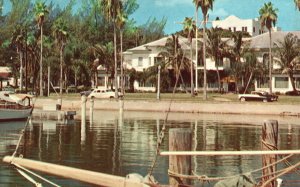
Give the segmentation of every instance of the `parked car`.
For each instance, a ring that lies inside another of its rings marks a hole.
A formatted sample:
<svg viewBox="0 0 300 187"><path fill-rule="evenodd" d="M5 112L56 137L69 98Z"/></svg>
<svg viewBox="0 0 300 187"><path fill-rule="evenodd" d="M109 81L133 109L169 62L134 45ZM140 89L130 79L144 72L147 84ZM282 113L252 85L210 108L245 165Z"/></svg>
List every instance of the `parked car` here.
<svg viewBox="0 0 300 187"><path fill-rule="evenodd" d="M294 96L300 96L300 91L296 90L298 91L289 91L285 92L285 95Z"/></svg>
<svg viewBox="0 0 300 187"><path fill-rule="evenodd" d="M251 94L239 94L238 97L240 101L260 101L267 102L276 101L278 100L278 96L274 94L269 94L268 92L262 91L252 91Z"/></svg>
<svg viewBox="0 0 300 187"><path fill-rule="evenodd" d="M115 92L109 89L103 88L98 88L94 89L89 95L88 98L115 98ZM118 91L118 97L120 98L124 96L119 92Z"/></svg>

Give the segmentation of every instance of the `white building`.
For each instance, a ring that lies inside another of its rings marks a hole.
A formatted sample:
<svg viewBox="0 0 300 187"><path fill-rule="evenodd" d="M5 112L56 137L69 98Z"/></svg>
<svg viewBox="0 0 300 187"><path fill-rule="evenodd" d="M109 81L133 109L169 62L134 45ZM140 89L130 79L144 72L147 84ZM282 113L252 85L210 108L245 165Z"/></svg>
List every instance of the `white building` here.
<svg viewBox="0 0 300 187"><path fill-rule="evenodd" d="M223 20L218 20L212 21L212 27L216 28L216 27L232 31L233 32L239 31L243 31L247 32L252 36L256 36L263 33L267 31L266 28L262 29L261 26L261 24L258 18L252 19L240 19L239 17L232 15L229 16ZM280 31L281 29L277 27L273 28L273 31Z"/></svg>
<svg viewBox="0 0 300 187"><path fill-rule="evenodd" d="M281 67L276 62L276 58L275 56L273 61L272 84L272 90L273 92L284 93L288 91L293 91L291 81L290 79L286 73L282 73ZM263 34L258 36L253 37L250 42L250 46L249 47L253 49L256 53L258 58L259 63L268 63L269 49L269 36L268 32ZM274 43L278 43L279 41L283 41L285 36L289 33L291 33L296 36L300 39L300 31L295 31L287 32L283 31L280 31L276 32L272 32L272 44L273 44L272 48L276 48L275 47ZM255 90L268 91L269 91L269 87L268 83L269 77L267 76L263 79L259 79L255 81ZM295 82L297 90L298 89L300 89L300 69L297 69L294 73ZM272 53L275 53L274 49Z"/></svg>

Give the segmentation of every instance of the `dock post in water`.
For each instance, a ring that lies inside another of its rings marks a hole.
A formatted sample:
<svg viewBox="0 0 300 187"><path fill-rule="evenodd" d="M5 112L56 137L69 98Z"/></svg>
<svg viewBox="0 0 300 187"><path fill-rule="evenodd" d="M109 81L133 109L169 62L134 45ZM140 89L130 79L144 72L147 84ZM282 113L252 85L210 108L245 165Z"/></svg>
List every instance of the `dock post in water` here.
<svg viewBox="0 0 300 187"><path fill-rule="evenodd" d="M81 98L81 121L82 123L86 121L86 103L87 99L85 95L82 95Z"/></svg>
<svg viewBox="0 0 300 187"><path fill-rule="evenodd" d="M90 122L92 125L93 121L93 116L94 104L94 100L92 97L90 100Z"/></svg>
<svg viewBox="0 0 300 187"><path fill-rule="evenodd" d="M278 121L276 120L265 120L262 129L262 150L277 150L278 142ZM276 154L272 155L262 155L262 161L263 167L268 166L270 166L262 170L263 174L262 182L265 182L274 177L276 170L276 165L270 165L276 162L277 158ZM274 187L276 186L276 182L274 179L273 181L266 185L266 187Z"/></svg>
<svg viewBox="0 0 300 187"><path fill-rule="evenodd" d="M84 94L81 98L81 144L84 144L86 139L86 103L87 99L85 95Z"/></svg>
<svg viewBox="0 0 300 187"><path fill-rule="evenodd" d="M169 150L172 151L191 151L192 149L192 133L191 129L177 128L175 129L170 129L169 134ZM169 171L180 174L190 175L192 167L191 166L191 156L170 156L169 159ZM186 180L182 180L179 178L169 178L169 184L172 186L176 186L180 183L186 184L190 184L190 181Z"/></svg>

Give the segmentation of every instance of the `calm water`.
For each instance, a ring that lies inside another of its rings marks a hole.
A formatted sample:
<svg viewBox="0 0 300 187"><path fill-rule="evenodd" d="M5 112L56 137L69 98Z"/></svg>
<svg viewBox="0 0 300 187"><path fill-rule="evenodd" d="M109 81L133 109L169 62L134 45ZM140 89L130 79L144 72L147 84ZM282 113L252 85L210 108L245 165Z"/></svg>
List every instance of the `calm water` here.
<svg viewBox="0 0 300 187"><path fill-rule="evenodd" d="M130 173L139 173L145 177L154 158L158 133L162 126L165 114L161 113L148 113L126 112L122 115L118 112L95 111L93 122L88 121L85 128L81 128L80 120L70 124L65 124L54 121L41 121L33 119L26 131L25 140L20 148L20 152L26 158L75 167L105 173L124 176ZM170 114L166 130L173 128L189 128L193 130L193 146L198 150L260 150L261 127L265 119L278 119L280 126L280 131L279 145L280 149L299 149L300 123L298 118L283 118L276 116L254 116L187 114ZM211 177L235 175L239 173L245 173L261 167L261 157L249 156L244 157L234 156L223 156L221 157L194 157L192 161L194 170L200 175L206 175ZM0 157L12 155L25 122L0 123ZM28 182L17 173L15 169L1 162L0 177L0 186L31 186ZM154 177L162 184L168 184L167 170L168 166L168 157L160 157L154 171ZM66 186L92 186L87 184L46 175L42 175L59 185ZM167 132L161 150L168 150L168 134ZM293 164L298 161L300 157L295 157L290 160ZM286 179L297 179L298 176L288 175ZM210 184L205 186L214 186Z"/></svg>

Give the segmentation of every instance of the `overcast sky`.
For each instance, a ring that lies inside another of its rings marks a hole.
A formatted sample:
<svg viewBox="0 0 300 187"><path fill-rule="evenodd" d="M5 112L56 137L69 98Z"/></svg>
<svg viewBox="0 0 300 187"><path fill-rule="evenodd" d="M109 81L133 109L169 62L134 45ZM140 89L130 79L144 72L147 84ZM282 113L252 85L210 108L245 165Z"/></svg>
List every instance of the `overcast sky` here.
<svg viewBox="0 0 300 187"><path fill-rule="evenodd" d="M167 24L165 30L165 34L170 34L182 29L182 25L177 23L183 21L185 17L191 17L195 15L195 8L193 5L192 0L137 0L139 8L131 17L135 19L138 25L144 24L150 17L160 19L164 17L167 18ZM259 17L259 13L258 12L265 2L269 2L270 0L215 0L214 3L213 11L210 11L209 16L209 20L214 20L217 16L223 19L230 15L235 15L241 18L248 19L252 18ZM281 27L283 30L288 31L300 30L300 12L296 9L294 4L294 0L271 0L274 5L274 7L279 9L278 14L278 19L277 26ZM68 3L68 0L46 0L47 4L52 1L59 4L59 5L64 6ZM9 0L4 0L4 12L7 12L9 8ZM202 15L199 11L199 20L202 19ZM84 0L76 0L79 2Z"/></svg>

